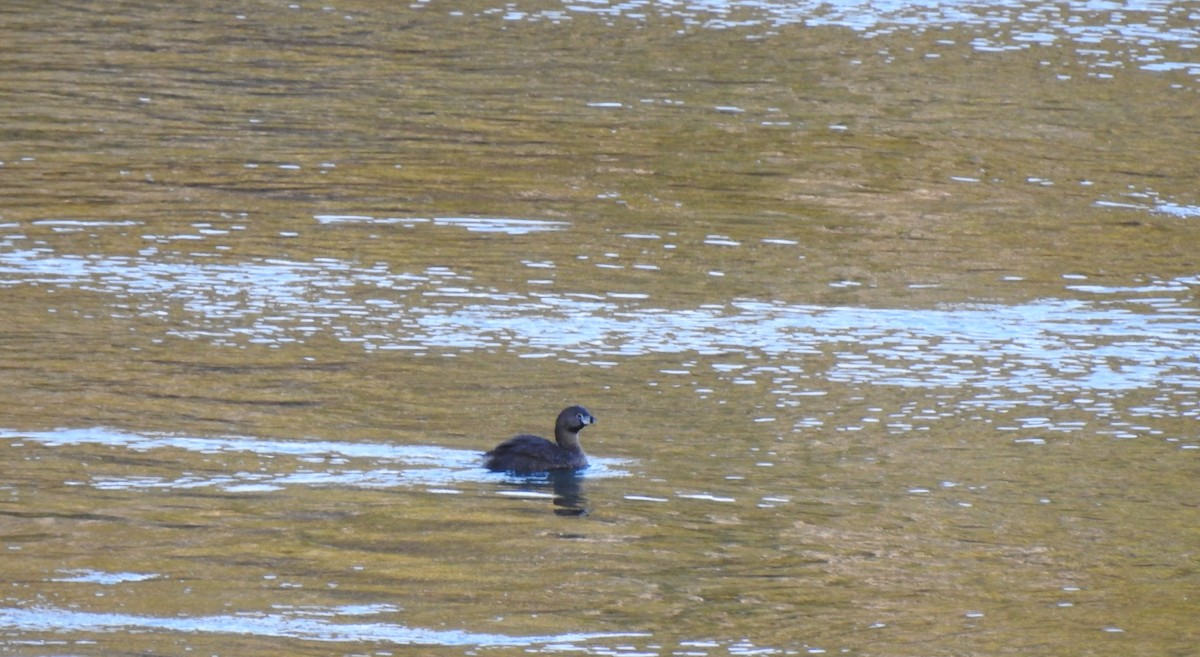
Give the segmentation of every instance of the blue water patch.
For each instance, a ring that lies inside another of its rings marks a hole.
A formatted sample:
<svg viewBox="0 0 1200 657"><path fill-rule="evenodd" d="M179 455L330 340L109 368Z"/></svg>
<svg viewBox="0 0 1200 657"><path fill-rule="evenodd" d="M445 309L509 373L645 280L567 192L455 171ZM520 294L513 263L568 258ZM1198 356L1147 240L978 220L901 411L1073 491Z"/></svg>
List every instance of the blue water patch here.
<svg viewBox="0 0 1200 657"><path fill-rule="evenodd" d="M507 21L560 23L588 15L614 25L627 21L643 22L657 17L679 22L682 30L742 30L748 39L762 39L778 34L790 26L848 28L868 39L899 33L922 33L963 29L972 31L963 42L978 54L1071 47L1092 78L1113 78L1112 69L1135 68L1154 73L1180 71L1191 76L1200 75L1200 67L1185 55L1200 44L1200 26L1188 4L1164 0L1142 0L1126 2L1075 0L1060 2L1013 0L686 0L666 2L647 0L565 0L558 7L516 0L475 11L476 16L495 16ZM945 38L929 46L926 59L942 57L938 49L956 43ZM440 8L441 3L422 0L414 7ZM1186 54L1172 55L1173 50L1181 50Z"/></svg>
<svg viewBox="0 0 1200 657"><path fill-rule="evenodd" d="M104 428L88 428L25 432L0 429L0 439L17 448L31 441L51 447L74 445L98 445L119 447L138 452L166 449L179 449L203 454L252 453L268 458L261 470L185 472L170 476L145 474L114 475L95 475L85 482L66 482L106 490L169 489L173 490L215 488L228 492L247 493L275 491L293 487L405 488L410 487L432 488L443 493L456 492L453 485L467 483L493 483L504 480L504 476L482 468L480 452L427 445L395 445L369 442L303 441L264 440L246 437L198 437L167 434L139 434ZM584 476L590 479L628 476L621 466L627 462L620 459L592 456ZM275 457L294 457L298 462L280 463Z"/></svg>
<svg viewBox="0 0 1200 657"><path fill-rule="evenodd" d="M1144 211L1150 213L1184 219L1200 218L1200 206L1192 204L1186 204L1164 199L1157 193L1148 190L1146 191L1132 192L1122 195L1120 201L1103 199L1093 203L1098 207Z"/></svg>
<svg viewBox="0 0 1200 657"><path fill-rule="evenodd" d="M72 633L159 632L193 634L201 633L296 639L323 642L367 642L406 645L498 647L532 647L553 645L565 650L590 654L588 642L606 639L644 637L649 634L633 632L611 633L573 633L521 636L460 630L437 630L411 627L392 623L339 623L308 613L274 612L188 617L163 617L117 613L102 613L50 607L0 609L0 627L10 631ZM374 612L359 605L344 612L334 608L323 614L331 617L368 615Z"/></svg>
<svg viewBox="0 0 1200 657"><path fill-rule="evenodd" d="M1169 43L1187 44L1200 42L1200 29L1187 21L1189 9L1171 0L1144 0L1120 3L1079 0L1056 3L1014 0L916 0L894 1L864 0L684 0L680 2L654 2L650 0L565 0L560 8L523 7L521 2L506 2L502 8L478 12L482 14L501 14L509 20L562 22L573 15L596 15L613 19L644 20L653 15L675 17L688 26L715 30L743 27L778 28L788 25L847 27L870 37L902 30L920 32L954 26L974 26L1023 42L1044 42L1062 38L1085 44L1111 40L1142 44Z"/></svg>
<svg viewBox="0 0 1200 657"><path fill-rule="evenodd" d="M536 290L518 292L477 285L472 277L438 265L418 272L393 271L384 262L366 266L329 257L304 262L265 258L229 264L169 261L149 256L126 257L59 255L45 248L0 252L1 285L54 285L107 293L147 320L169 322L163 329L170 335L227 346L300 344L319 333L370 351L508 352L524 358L552 358L587 366L610 367L627 357L657 354L755 360L766 356L772 368L812 370L805 359L818 353L832 358L824 379L837 382L913 387L978 386L987 388L1073 390L1127 390L1160 387L1200 387L1200 320L1187 301L1197 277L1147 281L1143 286L1105 287L1076 276L1063 288L1094 299L1042 299L1020 304L966 304L928 308L864 308L791 304L767 299L742 299L687 308L656 308L653 294L617 290L604 295ZM709 237L724 244L705 248L740 249L720 236ZM748 382L747 371L729 375L730 381ZM163 313L166 307L182 309L182 313Z"/></svg>
<svg viewBox="0 0 1200 657"><path fill-rule="evenodd" d="M502 217L377 217L366 215L317 215L313 217L322 225L341 224L391 225L399 225L411 228L423 223L438 226L460 227L470 232L499 233L517 236L540 232L564 230L570 225L566 222Z"/></svg>
<svg viewBox="0 0 1200 657"><path fill-rule="evenodd" d="M716 355L759 353L771 357L776 369L804 356L832 352L837 359L824 377L831 381L912 387L977 386L981 387L1122 390L1153 387L1165 382L1200 387L1200 365L1192 356L1200 351L1200 318L1175 303L1160 303L1150 315L1074 300L1045 300L1013 306L985 304L923 310L805 306L742 299L727 306L687 309L619 308L603 303L575 302L575 311L567 318L548 311L545 304L475 305L420 318L425 342L463 349L503 343L542 352L572 353L585 365L590 358L665 353Z"/></svg>
<svg viewBox="0 0 1200 657"><path fill-rule="evenodd" d="M82 583L97 584L107 586L125 583L146 581L159 578L161 575L150 573L116 572L108 572L89 569L59 570L59 576L50 578L51 582Z"/></svg>

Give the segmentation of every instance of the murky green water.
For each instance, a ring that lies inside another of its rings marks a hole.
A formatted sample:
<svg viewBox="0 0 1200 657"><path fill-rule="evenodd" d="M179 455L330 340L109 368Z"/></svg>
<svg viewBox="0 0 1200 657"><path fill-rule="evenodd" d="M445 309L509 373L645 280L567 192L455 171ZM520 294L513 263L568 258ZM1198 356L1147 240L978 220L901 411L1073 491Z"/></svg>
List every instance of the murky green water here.
<svg viewBox="0 0 1200 657"><path fill-rule="evenodd" d="M208 654L1003 655L1191 655L1197 642L1200 337L1200 200L1196 199L1199 17L1187 3L793 3L54 3L0 7L0 451L0 652L19 655ZM479 468L479 454L514 432L543 432L568 403L584 403L600 420L582 435L595 465L574 481L514 480Z"/></svg>

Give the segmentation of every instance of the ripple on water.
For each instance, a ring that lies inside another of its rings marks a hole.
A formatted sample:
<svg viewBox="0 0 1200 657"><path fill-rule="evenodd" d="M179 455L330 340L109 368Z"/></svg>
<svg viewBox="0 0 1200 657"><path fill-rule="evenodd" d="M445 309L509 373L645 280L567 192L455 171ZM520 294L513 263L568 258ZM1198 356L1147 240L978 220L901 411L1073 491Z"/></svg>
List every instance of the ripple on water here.
<svg viewBox="0 0 1200 657"><path fill-rule="evenodd" d="M502 233L512 235L525 235L530 233L563 230L570 225L565 222L495 217L435 217L431 218L409 217L376 217L361 215L317 215L313 217L321 224L360 224L413 226L424 223L431 223L437 226L450 226L463 228L471 232Z"/></svg>
<svg viewBox="0 0 1200 657"><path fill-rule="evenodd" d="M649 636L643 633L570 633L551 635L518 636L492 633L416 628L388 622L337 622L338 618L366 616L396 612L396 608L385 605L352 605L343 607L290 609L194 617L136 615L119 613L102 613L52 607L0 608L0 626L9 631L76 633L129 631L239 635L324 642L379 643L408 645L502 647L537 647L551 644L569 646L584 654L591 652L584 644L598 640Z"/></svg>
<svg viewBox="0 0 1200 657"><path fill-rule="evenodd" d="M109 293L144 317L169 323L169 334L224 345L298 343L320 333L373 350L509 351L598 366L645 354L677 354L767 356L770 363L722 375L746 383L778 375L782 368L801 373L815 354L834 357L820 377L834 382L928 388L969 386L989 389L1078 391L1200 387L1200 317L1172 296L1194 288L1196 277L1154 282L1136 290L1072 284L1074 290L1107 298L1110 292L1155 294L1147 298L1125 302L1047 299L1016 305L979 304L927 309L824 307L750 299L686 308L655 308L646 294L615 292L604 295L507 291L473 285L472 278L443 266L417 272L394 272L384 263L366 266L327 257L305 262L271 259L234 263L174 262L142 257L60 255L44 248L0 252L0 273L8 274L5 285L39 283ZM187 313L163 315L167 307L180 307Z"/></svg>
<svg viewBox="0 0 1200 657"><path fill-rule="evenodd" d="M1182 219L1200 218L1200 206L1184 204L1162 199L1159 194L1151 190L1126 193L1122 198L1127 200L1118 201L1103 199L1096 201L1094 205L1099 207L1134 210L1138 210L1155 214L1171 216Z"/></svg>
<svg viewBox="0 0 1200 657"><path fill-rule="evenodd" d="M620 20L644 21L653 14L678 19L688 29L726 29L741 28L768 34L789 25L848 27L868 38L900 32L918 33L955 27L974 28L980 33L968 43L977 52L1000 52L1031 49L1061 42L1074 43L1078 54L1097 70L1096 77L1112 77L1101 70L1126 63L1151 71L1185 71L1192 74L1200 73L1200 68L1190 61L1169 61L1162 48L1167 45L1191 48L1200 43L1200 30L1185 4L1164 0L1149 0L1119 4L1081 0L1053 3L1038 1L1008 0L999 1L915 0L904 2L881 2L865 0L694 0L661 3L648 0L565 2L562 8L522 7L522 2L512 2L479 14L501 14L508 20L563 22L575 15L599 16L613 22ZM621 103L598 103L589 105L601 109L619 108ZM717 107L718 111L737 111L738 107Z"/></svg>
<svg viewBox="0 0 1200 657"><path fill-rule="evenodd" d="M72 583L88 583L109 586L124 583L145 581L161 577L161 575L152 573L112 572L107 572L88 569L79 569L75 570L60 570L61 577L53 577L48 581Z"/></svg>
<svg viewBox="0 0 1200 657"><path fill-rule="evenodd" d="M275 605L268 611L254 611L204 616L160 616L98 612L49 606L0 608L0 627L9 632L70 633L94 634L115 632L232 635L329 643L385 644L411 646L439 646L463 648L519 648L530 653L605 655L661 655L661 647L649 632L574 632L538 635L517 635L450 629L432 629L413 627L383 620L371 621L372 616L394 617L403 611L391 604L352 604L339 606L309 606ZM680 650L672 653L702 656L722 649L731 655L769 655L782 653L780 649L761 646L745 639L732 641L688 640L678 642ZM644 646L631 645L637 638L649 643ZM810 655L824 650L810 648Z"/></svg>
<svg viewBox="0 0 1200 657"><path fill-rule="evenodd" d="M197 437L166 434L140 434L101 428L24 432L0 429L0 440L8 440L16 448L30 441L53 447L79 445L101 445L141 452L163 449L179 449L202 454L249 453L263 457L263 468L252 472L241 470L223 472L216 468L206 469L204 473L182 472L174 476L136 474L121 476L96 475L85 482L64 482L70 485L85 485L104 490L217 488L229 492L268 492L292 487L433 488L443 493L454 491L453 484L495 482L506 477L482 468L480 452L427 445L397 445L370 442L294 441L263 440L246 437ZM586 477L590 479L626 476L621 459L590 456Z"/></svg>

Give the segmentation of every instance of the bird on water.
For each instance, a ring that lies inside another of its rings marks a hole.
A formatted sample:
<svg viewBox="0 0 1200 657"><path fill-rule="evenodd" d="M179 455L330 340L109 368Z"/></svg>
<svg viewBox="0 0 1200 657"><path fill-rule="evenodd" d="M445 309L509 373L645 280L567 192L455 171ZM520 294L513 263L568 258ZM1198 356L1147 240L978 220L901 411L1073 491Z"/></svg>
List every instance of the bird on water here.
<svg viewBox="0 0 1200 657"><path fill-rule="evenodd" d="M583 428L596 422L594 416L584 407L576 405L565 408L559 413L555 425L555 443L536 435L522 434L506 440L484 455L484 466L491 471L524 474L550 471L577 470L587 467L588 462L580 443L578 434Z"/></svg>

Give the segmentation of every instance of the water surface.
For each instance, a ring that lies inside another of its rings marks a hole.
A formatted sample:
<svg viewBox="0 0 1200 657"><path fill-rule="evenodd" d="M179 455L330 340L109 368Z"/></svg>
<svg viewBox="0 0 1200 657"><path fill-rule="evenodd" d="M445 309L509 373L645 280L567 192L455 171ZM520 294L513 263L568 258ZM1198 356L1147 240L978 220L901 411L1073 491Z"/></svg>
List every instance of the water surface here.
<svg viewBox="0 0 1200 657"><path fill-rule="evenodd" d="M1200 385L1196 171L1197 14L1185 3L442 2L161 6L136 2L9 5L0 11L0 181L0 354L0 549L5 550L0 649L7 654L400 654L801 655L1189 654L1195 647L1197 392ZM576 478L516 478L484 471L478 454L515 432L549 433L551 418L568 403L585 403L600 420L583 435L594 465Z"/></svg>

